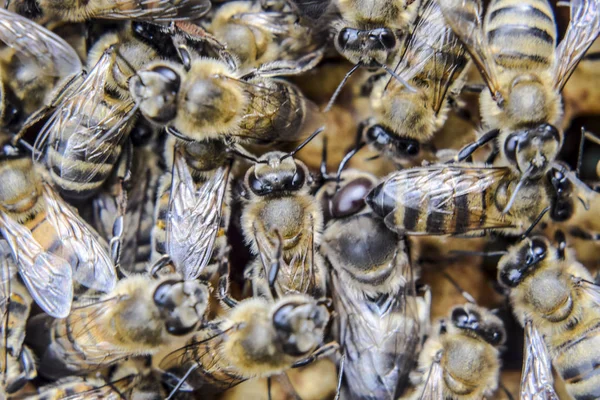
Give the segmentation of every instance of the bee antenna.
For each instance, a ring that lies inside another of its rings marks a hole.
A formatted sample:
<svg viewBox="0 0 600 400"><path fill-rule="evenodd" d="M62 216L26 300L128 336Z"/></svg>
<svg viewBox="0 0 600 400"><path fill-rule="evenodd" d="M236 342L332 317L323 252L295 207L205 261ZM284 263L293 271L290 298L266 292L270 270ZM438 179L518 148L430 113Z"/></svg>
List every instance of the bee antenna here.
<svg viewBox="0 0 600 400"><path fill-rule="evenodd" d="M364 147L366 143L365 142L361 142L345 155L340 164L337 171L336 178L336 193L340 186L341 177L341 174L343 170L352 157L358 153L358 151Z"/></svg>
<svg viewBox="0 0 600 400"><path fill-rule="evenodd" d="M473 296L462 288L455 279L451 277L446 271L442 271L443 275L468 302L476 305L477 303Z"/></svg>
<svg viewBox="0 0 600 400"><path fill-rule="evenodd" d="M183 377L179 380L177 384L166 399L167 400L172 400L177 393L185 382L191 373L198 369L198 364L193 364L188 370Z"/></svg>
<svg viewBox="0 0 600 400"><path fill-rule="evenodd" d="M522 240L528 237L547 212L549 211L551 207L546 207L536 218L530 226L521 236L521 240Z"/></svg>
<svg viewBox="0 0 600 400"><path fill-rule="evenodd" d="M327 149L328 139L326 135L323 139L322 156L322 158L320 166L320 174L323 179L325 179L327 175Z"/></svg>
<svg viewBox="0 0 600 400"><path fill-rule="evenodd" d="M362 65L363 64L359 62L350 69L346 74L336 89L326 107L323 111L324 112L328 112L332 108L335 101L339 95L343 87L354 72L359 69Z"/></svg>
<svg viewBox="0 0 600 400"><path fill-rule="evenodd" d="M472 256L491 257L495 257L502 256L508 254L508 251L504 250L492 251L481 251L459 250L453 250L448 253L455 255L462 256Z"/></svg>
<svg viewBox="0 0 600 400"><path fill-rule="evenodd" d="M319 134L326 128L323 126L314 131L310 136L306 139L291 152L285 155L280 158L280 161L282 161L286 158L290 157L294 157L296 153L300 151L303 148Z"/></svg>
<svg viewBox="0 0 600 400"><path fill-rule="evenodd" d="M391 70L388 66L384 64L380 64L380 67L383 69L395 79L399 82L408 90L414 93L418 92L417 91L415 87L413 86L406 80L399 75L394 72L396 71Z"/></svg>
<svg viewBox="0 0 600 400"><path fill-rule="evenodd" d="M254 163L260 163L260 161L254 156L248 153L237 146L235 147L231 147L227 148L227 152L231 153L242 158L250 161Z"/></svg>

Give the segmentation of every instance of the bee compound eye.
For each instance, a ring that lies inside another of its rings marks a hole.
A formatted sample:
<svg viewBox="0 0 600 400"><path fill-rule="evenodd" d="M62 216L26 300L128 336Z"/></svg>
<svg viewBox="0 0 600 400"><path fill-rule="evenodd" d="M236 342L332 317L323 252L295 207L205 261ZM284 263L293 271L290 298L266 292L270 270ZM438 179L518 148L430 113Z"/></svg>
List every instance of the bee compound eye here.
<svg viewBox="0 0 600 400"><path fill-rule="evenodd" d="M379 35L379 40L383 47L389 50L394 49L396 45L396 39L393 33L388 29L384 29Z"/></svg>
<svg viewBox="0 0 600 400"><path fill-rule="evenodd" d="M152 68L149 70L159 75L165 84L166 89L172 92L178 92L180 85L180 79L179 75L176 71L169 67L161 65Z"/></svg>
<svg viewBox="0 0 600 400"><path fill-rule="evenodd" d="M345 48L350 42L354 42L358 39L358 35L356 30L355 29L347 28L343 28L339 33L337 38L337 42L340 48Z"/></svg>

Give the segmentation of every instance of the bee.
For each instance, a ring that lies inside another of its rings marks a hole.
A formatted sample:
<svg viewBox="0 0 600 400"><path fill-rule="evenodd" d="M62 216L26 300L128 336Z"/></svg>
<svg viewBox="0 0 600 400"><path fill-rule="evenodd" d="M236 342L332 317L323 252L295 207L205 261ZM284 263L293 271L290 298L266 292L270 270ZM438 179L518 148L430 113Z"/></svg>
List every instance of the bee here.
<svg viewBox="0 0 600 400"><path fill-rule="evenodd" d="M185 346L167 355L159 364L169 382L173 383L178 382L171 395L179 390L190 391L201 389L203 395L221 392L251 378L277 375L288 369L305 365L327 355L337 348L332 343L318 347L322 342L330 315L325 305L309 296L296 294L283 297L274 302L260 297L250 298L236 304L222 317L208 323L189 340Z"/></svg>
<svg viewBox="0 0 600 400"><path fill-rule="evenodd" d="M567 252L564 236L560 231L556 236L557 246L552 245L548 239L542 236L526 237L511 248L498 262L498 280L509 292L509 297L515 316L525 328L525 348L527 352L524 360L521 393L522 398L559 399L553 388L552 366L563 379L567 391L574 399L593 398L598 396L599 387L595 372L596 356L592 351L598 330L598 304L600 300L600 288L594 284L591 274Z"/></svg>
<svg viewBox="0 0 600 400"><path fill-rule="evenodd" d="M227 244L225 235L229 219L228 197L230 160L225 143L219 140L208 140L201 142L187 142L170 137L166 142L167 162L172 161L173 169L161 178L156 208L156 223L152 231L154 252L158 255L166 254L185 279L197 279L200 275L204 279L210 279L215 271L216 264L208 266L212 258L220 258Z"/></svg>
<svg viewBox="0 0 600 400"><path fill-rule="evenodd" d="M299 2L291 0L279 0L267 1L253 0L251 1L236 1L223 4L217 8L205 26L219 41L228 45L228 50L240 59L240 69L264 68L265 64L275 63L281 66L285 65L291 75L303 72L313 67L322 59L327 34L324 30L328 27L323 18L319 18L317 10L310 10Z"/></svg>
<svg viewBox="0 0 600 400"><path fill-rule="evenodd" d="M81 4L58 0L16 0L7 2L5 7L32 20L49 19L55 19L73 22L80 22L92 19L125 20L134 20L151 21L159 23L200 18L210 9L210 0L159 0L144 2L137 2L133 0L121 0L110 2L105 2L98 0Z"/></svg>
<svg viewBox="0 0 600 400"><path fill-rule="evenodd" d="M370 0L366 1L354 0L338 0L334 3L341 18L331 24L335 33L334 44L339 53L353 64L373 68L386 67L388 63L393 62L400 47L401 38L405 35L416 15L419 1L411 0Z"/></svg>
<svg viewBox="0 0 600 400"><path fill-rule="evenodd" d="M369 209L363 199L376 182L376 178L369 174L350 170L341 174L341 185L336 191L334 182L326 183L315 196L326 204L323 208L332 218L325 228L320 249L331 266L332 295L335 309L339 315L339 341L343 356L341 371L343 369L345 398L378 399L396 399L403 389L421 345L421 329L429 319L428 306L416 296L413 274L404 238L386 228L384 222Z"/></svg>
<svg viewBox="0 0 600 400"><path fill-rule="evenodd" d="M190 63L155 62L138 72L130 81L130 92L142 115L152 122L165 127L167 132L180 139L199 142L209 139L231 140L244 142L265 143L297 141L319 115L312 104L304 97L297 87L286 81L268 77L278 74L274 69L264 73L258 70L245 75L240 74L222 59L213 59L190 56Z"/></svg>
<svg viewBox="0 0 600 400"><path fill-rule="evenodd" d="M114 265L106 250L107 245L52 188L38 173L30 157L22 150L8 143L6 138L0 150L0 179L3 183L0 189L0 232L9 245L20 275L36 303L47 313L53 317L64 318L69 314L73 295L73 279L87 287L106 292L112 290L116 283L116 273Z"/></svg>
<svg viewBox="0 0 600 400"><path fill-rule="evenodd" d="M25 325L31 309L32 299L24 285L20 283L16 277L17 269L11 254L10 248L5 241L0 241L0 312L2 316L0 324L0 336L2 340L2 346L0 346L0 385L6 393L13 393L19 390L28 381L36 377L37 373L34 358L29 348L23 345L25 334Z"/></svg>
<svg viewBox="0 0 600 400"><path fill-rule="evenodd" d="M68 79L82 70L82 64L75 50L60 37L38 24L0 7L0 39L6 46L0 49L0 124L3 128L18 131L27 118L51 100L55 88L65 85Z"/></svg>
<svg viewBox="0 0 600 400"><path fill-rule="evenodd" d="M433 150L428 143L436 132L443 126L449 109L448 99L449 93L459 93L464 81L461 75L468 62L468 58L462 45L445 22L437 1L425 0L420 5L418 14L411 32L406 38L398 63L394 71L395 75L402 77L402 81L409 83L410 87L393 77L377 80L371 92L370 101L374 116L362 123L362 140L379 152L397 163L422 154L420 150Z"/></svg>
<svg viewBox="0 0 600 400"><path fill-rule="evenodd" d="M387 227L398 233L413 235L478 234L490 229L516 235L535 225L548 211L553 221L565 221L575 213L578 200L588 207L593 192L564 165L556 164L542 179L524 181L510 168L461 164L440 164L403 170L391 174L369 193L366 200L375 213L383 218Z"/></svg>
<svg viewBox="0 0 600 400"><path fill-rule="evenodd" d="M208 303L209 290L207 284L197 281L182 281L175 275L156 280L144 275L133 275L120 281L112 292L97 299L77 304L66 318L53 320L46 318L35 318L29 323L35 333L27 339L40 357L39 373L48 378L55 379L69 375L81 375L116 363L128 357L154 353L177 337L188 334L201 326Z"/></svg>
<svg viewBox="0 0 600 400"><path fill-rule="evenodd" d="M421 399L441 400L446 399L460 400L491 399L499 384L500 371L499 348L505 341L506 334L502 320L486 309L472 304L466 304L455 307L451 310L447 321L442 320L438 329L425 343L419 359L415 376L416 386L414 392L405 398L414 400Z"/></svg>
<svg viewBox="0 0 600 400"><path fill-rule="evenodd" d="M482 7L479 0L443 0L440 4L444 15L449 25L464 44L481 74L489 91L483 91L480 96L480 107L484 128L489 130L457 155L462 161L481 145L495 139L501 163L514 169L519 173L521 180L539 179L547 173L562 146L563 134L560 128L563 111L560 93L575 68L600 31L600 13L594 1L582 0L569 3L571 19L563 40L556 46L557 34L554 14L548 1L528 1L517 5L509 1L493 1L487 11L482 25Z"/></svg>
<svg viewBox="0 0 600 400"><path fill-rule="evenodd" d="M243 234L253 253L257 258L249 267L246 272L252 279L254 288L257 294L265 289L266 279L275 279L275 287L278 294L295 293L308 293L318 298L325 294L326 274L322 257L316 250L320 242L320 237L323 225L323 217L319 204L309 192L309 183L311 179L308 169L303 162L293 158L295 152L289 153L274 151L266 154L255 160L255 164L246 172L244 179L247 201L243 208L241 217ZM317 130L309 140L321 131Z"/></svg>

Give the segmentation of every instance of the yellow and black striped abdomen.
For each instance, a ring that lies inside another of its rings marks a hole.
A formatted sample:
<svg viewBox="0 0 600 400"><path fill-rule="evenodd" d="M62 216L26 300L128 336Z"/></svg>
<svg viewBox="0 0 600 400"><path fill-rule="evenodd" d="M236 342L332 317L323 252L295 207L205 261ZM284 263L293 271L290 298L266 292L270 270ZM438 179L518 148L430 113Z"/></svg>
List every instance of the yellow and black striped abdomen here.
<svg viewBox="0 0 600 400"><path fill-rule="evenodd" d="M552 9L547 0L493 0L487 12L485 24L485 34L489 48L497 64L507 69L515 69L526 70L550 68L553 62L557 36L556 26Z"/></svg>
<svg viewBox="0 0 600 400"><path fill-rule="evenodd" d="M575 400L588 400L600 398L600 356L597 351L600 347L600 321L596 321L584 330L575 326L574 331L579 331L575 338L571 333L565 336L565 340L557 345L554 349L553 365L563 378L565 382L567 390Z"/></svg>

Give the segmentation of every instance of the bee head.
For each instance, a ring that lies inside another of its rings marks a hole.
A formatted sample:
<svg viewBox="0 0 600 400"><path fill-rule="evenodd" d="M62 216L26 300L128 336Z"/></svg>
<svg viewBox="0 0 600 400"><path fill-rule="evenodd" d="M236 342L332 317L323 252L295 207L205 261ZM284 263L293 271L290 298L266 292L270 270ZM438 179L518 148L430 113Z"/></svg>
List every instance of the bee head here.
<svg viewBox="0 0 600 400"><path fill-rule="evenodd" d="M197 281L189 281L167 280L158 285L154 292L153 297L154 302L160 313L161 317L165 322L165 327L170 334L178 336L187 334L197 328L203 319L208 303L209 291L207 286Z"/></svg>
<svg viewBox="0 0 600 400"><path fill-rule="evenodd" d="M288 157L286 153L280 152L271 152L260 157L257 163L247 171L245 178L245 183L252 193L258 196L264 196L284 192L296 192L306 187L307 179L309 175L307 167L300 161L296 160L292 157Z"/></svg>
<svg viewBox="0 0 600 400"><path fill-rule="evenodd" d="M420 152L421 144L415 139L399 137L390 129L379 124L376 124L365 127L363 135L365 142L378 151L393 159L398 158L408 158L417 156Z"/></svg>
<svg viewBox="0 0 600 400"><path fill-rule="evenodd" d="M397 47L399 41L395 32L388 28L379 28L367 30L344 27L338 31L334 42L337 50L350 61L355 64L361 64L367 67L379 67L383 64L386 64L389 57Z"/></svg>
<svg viewBox="0 0 600 400"><path fill-rule="evenodd" d="M546 173L551 164L555 159L560 149L560 135L558 131L554 126L544 123L531 128L526 128L509 134L504 144L504 152L508 161L515 165L522 174L527 173L529 178L534 179L539 179Z"/></svg>
<svg viewBox="0 0 600 400"><path fill-rule="evenodd" d="M325 305L307 297L303 296L294 296L290 298L285 298L276 306L272 315L273 324L284 353L293 356L303 356L309 354L323 341L324 331L329 320L330 315Z"/></svg>
<svg viewBox="0 0 600 400"><path fill-rule="evenodd" d="M545 237L537 236L530 239L526 238L513 247L508 253L501 258L498 264L498 278L500 283L508 288L515 288L539 266L540 262L551 256L549 251L550 245L549 241Z"/></svg>
<svg viewBox="0 0 600 400"><path fill-rule="evenodd" d="M487 310L472 304L465 304L454 308L451 312L451 323L458 329L471 335L475 335L493 346L497 346L504 343L506 335L503 323L499 318Z"/></svg>
<svg viewBox="0 0 600 400"><path fill-rule="evenodd" d="M129 85L131 94L134 100L139 107L142 114L151 121L161 124L165 124L174 119L177 112L177 97L181 84L180 73L170 66L162 64L157 64L147 69L139 71L131 79Z"/></svg>

